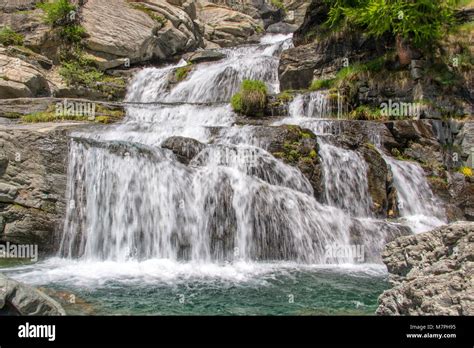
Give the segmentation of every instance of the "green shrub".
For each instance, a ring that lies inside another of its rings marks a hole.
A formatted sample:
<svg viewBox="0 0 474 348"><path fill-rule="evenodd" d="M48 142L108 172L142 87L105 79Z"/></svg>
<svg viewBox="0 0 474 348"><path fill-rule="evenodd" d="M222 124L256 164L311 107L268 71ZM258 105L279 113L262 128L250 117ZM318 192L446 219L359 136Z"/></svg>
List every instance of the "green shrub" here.
<svg viewBox="0 0 474 348"><path fill-rule="evenodd" d="M85 30L82 26L73 24L73 25L64 26L60 31L60 36L65 40L70 43L80 43L83 37L84 38L86 34Z"/></svg>
<svg viewBox="0 0 474 348"><path fill-rule="evenodd" d="M267 101L267 87L263 82L255 80L244 80L238 93L232 97L231 104L235 112L245 115L250 116L263 116Z"/></svg>
<svg viewBox="0 0 474 348"><path fill-rule="evenodd" d="M373 36L378 37L388 33L408 40L418 47L424 47L429 46L441 38L443 33L454 23L454 13L458 0L419 0L413 1L399 0L325 0L331 5L327 25L334 27L347 23L358 27Z"/></svg>
<svg viewBox="0 0 474 348"><path fill-rule="evenodd" d="M63 62L59 72L60 74L65 80L69 85L81 85L89 87L96 87L98 81L100 81L103 77L103 73L99 71L95 68L86 64L84 64L79 61L71 61L67 62Z"/></svg>
<svg viewBox="0 0 474 348"><path fill-rule="evenodd" d="M334 79L322 79L320 80L314 80L308 90L315 91L323 89L328 89L332 87L335 81Z"/></svg>
<svg viewBox="0 0 474 348"><path fill-rule="evenodd" d="M231 105L234 111L238 113L241 113L242 111L242 97L241 93L236 93L231 99Z"/></svg>
<svg viewBox="0 0 474 348"><path fill-rule="evenodd" d="M275 7L281 10L285 10L285 6L282 0L271 0L271 4Z"/></svg>
<svg viewBox="0 0 474 348"><path fill-rule="evenodd" d="M45 12L45 22L53 26L60 26L65 25L72 22L70 16L73 11L76 11L76 6L70 3L69 0L57 0L50 2L49 1L38 3L37 7L41 9Z"/></svg>
<svg viewBox="0 0 474 348"><path fill-rule="evenodd" d="M277 99L281 102L285 103L286 102L291 102L294 98L296 96L289 91L284 91L277 95Z"/></svg>
<svg viewBox="0 0 474 348"><path fill-rule="evenodd" d="M351 112L349 114L349 118L355 120L380 120L383 118L381 112L382 111L378 108L374 108L369 106L364 105L360 105L362 106L359 106Z"/></svg>
<svg viewBox="0 0 474 348"><path fill-rule="evenodd" d="M17 33L9 27L7 26L0 29L0 44L5 45L3 46L17 45L19 46L23 45L23 41L24 39L23 35Z"/></svg>

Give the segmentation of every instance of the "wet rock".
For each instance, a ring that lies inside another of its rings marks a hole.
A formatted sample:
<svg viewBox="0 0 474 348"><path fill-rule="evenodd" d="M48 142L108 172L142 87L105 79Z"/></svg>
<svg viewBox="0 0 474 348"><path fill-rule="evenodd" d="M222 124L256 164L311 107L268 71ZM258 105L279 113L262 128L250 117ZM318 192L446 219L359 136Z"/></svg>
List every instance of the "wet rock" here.
<svg viewBox="0 0 474 348"><path fill-rule="evenodd" d="M267 33L280 34L289 34L294 32L297 28L296 26L288 23L281 22L270 25L267 29Z"/></svg>
<svg viewBox="0 0 474 348"><path fill-rule="evenodd" d="M29 286L8 278L0 273L0 315L29 316L61 316L66 315L66 313L60 304L39 290Z"/></svg>
<svg viewBox="0 0 474 348"><path fill-rule="evenodd" d="M204 62L210 62L217 61L221 60L225 58L225 54L222 53L215 50L201 50L183 57L185 60L191 63L196 64Z"/></svg>
<svg viewBox="0 0 474 348"><path fill-rule="evenodd" d="M393 218L397 216L393 206L389 200L389 197L393 188L393 179L388 166L380 154L374 147L365 145L359 149L362 154L368 166L367 179L368 177L368 187L372 202L372 210L376 216L383 218L388 217Z"/></svg>
<svg viewBox="0 0 474 348"><path fill-rule="evenodd" d="M189 164L193 158L197 156L206 146L206 145L194 139L176 136L166 139L162 145L163 148L171 150L176 156L179 161L184 164Z"/></svg>
<svg viewBox="0 0 474 348"><path fill-rule="evenodd" d="M24 244L38 244L40 254L44 255L57 250L58 237L56 232L60 230L65 211L66 202L64 200L66 189L66 179L68 148L69 139L68 134L70 130L77 129L81 125L70 125L70 126L36 124L32 125L0 127L0 156L3 160L4 165L3 172L0 178L0 220L3 222L0 227L0 241Z"/></svg>
<svg viewBox="0 0 474 348"><path fill-rule="evenodd" d="M382 256L390 274L390 280L393 287L382 294L379 299L379 307L376 314L383 315L474 315L474 284L473 280L474 270L473 266L474 254L474 223L464 222L459 222L454 224L438 228L430 232L399 238L386 246Z"/></svg>
<svg viewBox="0 0 474 348"><path fill-rule="evenodd" d="M280 126L278 127L257 127L254 132L260 146L267 150L271 154L285 163L294 166L300 170L303 175L307 178L313 188L315 197L321 201L324 190L322 182L322 170L319 155L319 148L316 137L312 131L296 126Z"/></svg>

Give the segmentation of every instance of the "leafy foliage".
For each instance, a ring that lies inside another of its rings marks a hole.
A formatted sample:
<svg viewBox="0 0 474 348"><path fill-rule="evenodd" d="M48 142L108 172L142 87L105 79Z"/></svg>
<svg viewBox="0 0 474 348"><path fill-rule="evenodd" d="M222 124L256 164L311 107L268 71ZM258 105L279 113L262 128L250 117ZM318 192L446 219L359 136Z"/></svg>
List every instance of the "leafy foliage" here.
<svg viewBox="0 0 474 348"><path fill-rule="evenodd" d="M71 22L71 13L76 10L76 6L70 3L69 0L56 0L52 2L41 2L36 6L41 9L45 12L45 22L53 26L59 26L67 24Z"/></svg>
<svg viewBox="0 0 474 348"><path fill-rule="evenodd" d="M19 46L23 45L23 41L24 39L23 35L17 33L9 27L7 26L0 29L0 44L5 45L3 46L17 45Z"/></svg>
<svg viewBox="0 0 474 348"><path fill-rule="evenodd" d="M375 37L379 37L387 33L409 40L417 47L428 46L441 38L446 29L455 22L454 15L454 11L459 0L326 0L330 5L329 17L327 24L332 27L339 25L344 22L356 25Z"/></svg>

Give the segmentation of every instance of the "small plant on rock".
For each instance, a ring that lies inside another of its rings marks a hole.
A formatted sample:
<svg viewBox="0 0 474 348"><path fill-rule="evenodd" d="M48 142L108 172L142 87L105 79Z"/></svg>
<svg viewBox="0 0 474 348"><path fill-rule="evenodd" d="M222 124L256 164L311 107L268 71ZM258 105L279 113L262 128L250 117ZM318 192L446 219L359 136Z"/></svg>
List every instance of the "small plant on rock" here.
<svg viewBox="0 0 474 348"><path fill-rule="evenodd" d="M23 41L24 39L23 35L17 33L9 27L7 26L0 29L0 44L4 45L5 46L15 45L19 46L23 45Z"/></svg>
<svg viewBox="0 0 474 348"><path fill-rule="evenodd" d="M231 104L235 112L248 116L263 116L267 101L267 88L265 84L261 81L253 80L244 80L238 93L232 97Z"/></svg>

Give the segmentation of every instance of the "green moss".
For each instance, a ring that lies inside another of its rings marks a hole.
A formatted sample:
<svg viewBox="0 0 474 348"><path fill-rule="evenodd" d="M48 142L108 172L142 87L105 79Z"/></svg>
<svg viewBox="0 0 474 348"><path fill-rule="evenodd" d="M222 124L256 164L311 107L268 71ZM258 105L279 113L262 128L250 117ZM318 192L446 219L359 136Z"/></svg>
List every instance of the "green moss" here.
<svg viewBox="0 0 474 348"><path fill-rule="evenodd" d="M61 67L59 71L60 75L64 78L68 85L81 85L89 87L95 87L97 82L103 78L103 73L96 68L86 63L76 60L78 61L73 61L63 62Z"/></svg>
<svg viewBox="0 0 474 348"><path fill-rule="evenodd" d="M393 148L391 151L391 154L397 159L401 161L409 161L410 159L402 155L402 153L397 148Z"/></svg>
<svg viewBox="0 0 474 348"><path fill-rule="evenodd" d="M349 113L349 118L355 120L382 120L383 118L380 108L376 108L365 105L361 105Z"/></svg>
<svg viewBox="0 0 474 348"><path fill-rule="evenodd" d="M189 63L189 64L183 67L177 68L175 72L175 77L178 82L180 82L186 79L193 68L193 67L192 63Z"/></svg>
<svg viewBox="0 0 474 348"><path fill-rule="evenodd" d="M122 119L125 115L125 113L123 109L111 109L99 104L99 105L96 106L96 120L97 122L108 123L113 120Z"/></svg>
<svg viewBox="0 0 474 348"><path fill-rule="evenodd" d="M306 132L297 126L291 125L286 126L289 132L285 137L287 139L282 145L283 151L273 153L274 157L281 159L291 164L305 163L306 164L314 164L318 157L317 150L309 146L307 140L317 138L314 134Z"/></svg>
<svg viewBox="0 0 474 348"><path fill-rule="evenodd" d="M294 94L289 91L284 91L277 95L277 100L281 102L291 102L294 98Z"/></svg>
<svg viewBox="0 0 474 348"><path fill-rule="evenodd" d="M265 32L265 30L262 26L258 25L255 28L255 30L257 34L261 34Z"/></svg>
<svg viewBox="0 0 474 348"><path fill-rule="evenodd" d="M166 18L157 14L150 8L142 4L135 3L131 3L131 5L134 9L139 10L147 14L150 18L159 23L163 26L166 24L167 20Z"/></svg>
<svg viewBox="0 0 474 348"><path fill-rule="evenodd" d="M0 116L11 119L17 119L21 118L22 114L14 112L6 112L0 115Z"/></svg>
<svg viewBox="0 0 474 348"><path fill-rule="evenodd" d="M370 149L373 150L377 150L377 148L374 144L370 143L366 143L365 146Z"/></svg>
<svg viewBox="0 0 474 348"><path fill-rule="evenodd" d="M248 116L263 116L267 101L267 87L263 82L255 80L244 80L242 84L239 92L231 98L231 104L235 112Z"/></svg>
<svg viewBox="0 0 474 348"><path fill-rule="evenodd" d="M56 111L55 105L50 105L46 111L33 113L27 115L23 115L20 117L22 122L27 123L35 123L54 122L70 120L79 121L86 121L100 123L105 123L105 124L114 122L124 117L125 114L123 109L114 109L98 104L97 104L95 108L95 116L93 120L90 119L88 115L81 116L64 114L58 115Z"/></svg>
<svg viewBox="0 0 474 348"><path fill-rule="evenodd" d="M73 24L74 25L70 25L62 27L59 32L61 37L65 40L71 43L79 43L86 35L86 29L79 25Z"/></svg>
<svg viewBox="0 0 474 348"><path fill-rule="evenodd" d="M20 46L23 45L24 38L22 34L17 33L9 27L7 26L6 26L0 29L0 44L6 46L16 45Z"/></svg>
<svg viewBox="0 0 474 348"><path fill-rule="evenodd" d="M376 58L372 60L362 63L356 63L349 66L343 68L339 70L334 78L330 79L326 79L314 80L308 90L315 91L325 89L335 89L339 88L344 85L349 84L356 80L358 76L364 73L376 73L382 71L385 65L386 60L389 58L390 54L388 54Z"/></svg>
<svg viewBox="0 0 474 348"><path fill-rule="evenodd" d="M328 89L332 87L335 81L334 79L322 79L318 80L314 80L309 88L310 91L315 91L323 89Z"/></svg>
<svg viewBox="0 0 474 348"><path fill-rule="evenodd" d="M281 10L285 11L285 6L282 0L271 0L271 4L275 7Z"/></svg>

